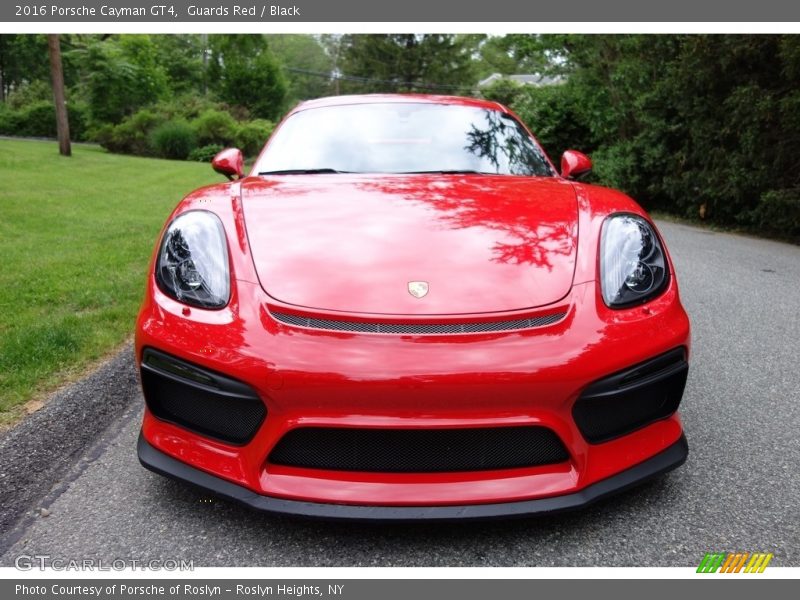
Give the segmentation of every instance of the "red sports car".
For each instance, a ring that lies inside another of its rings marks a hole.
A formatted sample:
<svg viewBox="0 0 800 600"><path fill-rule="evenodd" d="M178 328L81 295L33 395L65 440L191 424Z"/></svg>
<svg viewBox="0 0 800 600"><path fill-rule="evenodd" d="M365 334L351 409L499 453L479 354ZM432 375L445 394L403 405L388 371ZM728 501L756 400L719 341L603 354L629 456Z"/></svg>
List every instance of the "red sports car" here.
<svg viewBox="0 0 800 600"><path fill-rule="evenodd" d="M491 101L423 95L367 95L320 99L300 104L283 120L246 177L239 150L227 149L214 158L214 167L232 181L193 191L173 211L156 246L137 328L136 349L146 407L137 453L143 466L262 510L319 517L396 520L486 518L548 512L579 507L681 465L688 453L677 410L687 378L690 329L667 248L652 221L639 205L622 193L575 180L592 167L588 157L572 150L563 153L560 175L532 135L510 110Z"/></svg>

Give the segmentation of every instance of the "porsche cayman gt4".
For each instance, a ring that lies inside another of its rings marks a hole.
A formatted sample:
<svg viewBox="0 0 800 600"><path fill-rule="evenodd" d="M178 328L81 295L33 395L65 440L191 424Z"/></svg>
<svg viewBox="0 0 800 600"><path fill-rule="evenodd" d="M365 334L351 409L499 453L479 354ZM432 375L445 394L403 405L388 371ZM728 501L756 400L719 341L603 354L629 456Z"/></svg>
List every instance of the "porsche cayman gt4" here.
<svg viewBox="0 0 800 600"><path fill-rule="evenodd" d="M300 104L284 118L245 177L240 151L225 149L212 162L230 181L190 192L169 218L156 245L137 326L136 353L146 405L138 447L139 459L146 468L266 511L331 518L402 520L486 518L543 513L580 507L681 465L688 453L678 410L688 373L690 323L680 301L672 260L654 223L638 204L620 192L578 181L591 167L591 159L576 151L565 151L558 172L530 132L511 111L493 102L464 98L417 95L331 97Z"/></svg>

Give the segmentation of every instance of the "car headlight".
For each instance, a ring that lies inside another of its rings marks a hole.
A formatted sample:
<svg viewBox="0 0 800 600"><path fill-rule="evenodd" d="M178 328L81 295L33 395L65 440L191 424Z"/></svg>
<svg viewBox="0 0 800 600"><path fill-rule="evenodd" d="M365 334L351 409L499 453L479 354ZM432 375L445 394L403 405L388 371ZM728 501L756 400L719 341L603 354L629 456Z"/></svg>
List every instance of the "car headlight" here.
<svg viewBox="0 0 800 600"><path fill-rule="evenodd" d="M643 303L659 294L666 286L668 275L665 256L659 240L652 226L644 219L638 216L629 214L611 215L604 223L601 236L600 276L603 299L610 308L620 308Z"/></svg>
<svg viewBox="0 0 800 600"><path fill-rule="evenodd" d="M214 309L224 307L228 302L230 294L230 279L227 246L223 227L218 217L211 212L197 210L184 213L173 220L163 236L156 264L156 279L161 290L166 294L183 303L197 307Z"/></svg>

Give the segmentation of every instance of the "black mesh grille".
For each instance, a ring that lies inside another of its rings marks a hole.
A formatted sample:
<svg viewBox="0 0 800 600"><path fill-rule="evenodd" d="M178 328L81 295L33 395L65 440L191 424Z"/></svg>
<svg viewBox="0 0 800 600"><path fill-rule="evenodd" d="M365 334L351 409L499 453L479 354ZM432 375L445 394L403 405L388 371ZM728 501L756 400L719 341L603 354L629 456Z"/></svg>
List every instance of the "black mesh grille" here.
<svg viewBox="0 0 800 600"><path fill-rule="evenodd" d="M533 328L554 324L566 317L566 311L537 317L503 321L452 323L389 323L348 321L313 318L278 312L271 312L272 316L278 321L295 326L318 329L341 331L369 333L404 334L424 335L439 334L456 334L494 332Z"/></svg>
<svg viewBox="0 0 800 600"><path fill-rule="evenodd" d="M421 430L335 428L306 427L292 430L282 437L269 456L269 461L275 464L297 467L329 470L375 472L403 472L412 473L473 471L527 467L562 462L568 459L568 453L557 435L548 428L536 426L516 426L512 427Z"/></svg>
<svg viewBox="0 0 800 600"><path fill-rule="evenodd" d="M141 373L144 396L149 409L158 418L184 427L201 434L235 444L243 444L251 439L261 424L267 409L254 390L242 383L164 354L147 349L144 355Z"/></svg>
<svg viewBox="0 0 800 600"><path fill-rule="evenodd" d="M655 421L669 417L677 410L681 400L688 373L688 364L685 359L685 351L680 348L594 383L585 390L573 407L573 417L583 436L591 443L603 442L631 432Z"/></svg>

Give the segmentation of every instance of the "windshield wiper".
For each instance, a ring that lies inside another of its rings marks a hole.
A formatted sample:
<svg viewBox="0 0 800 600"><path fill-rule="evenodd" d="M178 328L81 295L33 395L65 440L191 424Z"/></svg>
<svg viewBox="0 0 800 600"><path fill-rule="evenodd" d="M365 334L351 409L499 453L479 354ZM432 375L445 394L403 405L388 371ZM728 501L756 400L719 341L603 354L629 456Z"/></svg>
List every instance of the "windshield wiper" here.
<svg viewBox="0 0 800 600"><path fill-rule="evenodd" d="M314 174L327 174L348 173L348 171L342 171L330 168L313 168L309 169L291 169L268 171L259 172L258 175L262 176L275 175L291 175Z"/></svg>

